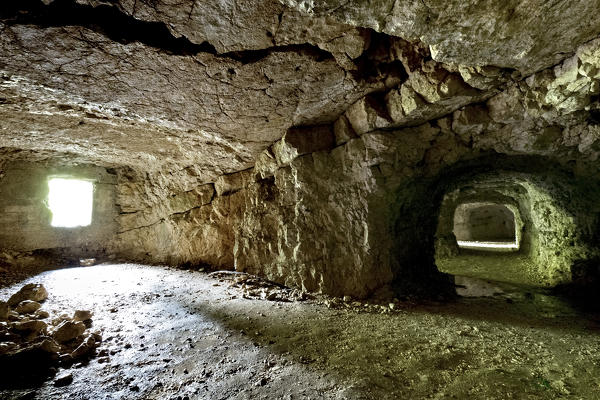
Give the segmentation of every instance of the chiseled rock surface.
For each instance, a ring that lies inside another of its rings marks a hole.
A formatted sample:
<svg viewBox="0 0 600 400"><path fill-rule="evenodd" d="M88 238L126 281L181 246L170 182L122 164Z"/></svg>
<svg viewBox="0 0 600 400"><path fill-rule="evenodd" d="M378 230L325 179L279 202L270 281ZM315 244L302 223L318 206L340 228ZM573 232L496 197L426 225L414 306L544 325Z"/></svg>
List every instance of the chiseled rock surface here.
<svg viewBox="0 0 600 400"><path fill-rule="evenodd" d="M506 158L531 157L590 180L593 188L599 153L600 26L596 21L600 0L582 1L509 0L500 2L418 0L412 1L309 0L146 2L132 0L39 2L0 5L0 167L11 160L97 165L116 175L116 229L110 240L101 243L103 250L123 259L235 269L261 275L283 284L334 294L362 297L389 282L449 287L433 266L435 218L446 180L489 156L499 161L486 166L499 169ZM572 256L590 257L583 220L596 210L593 206L576 216L567 239L548 236L547 247L572 240ZM566 211L550 209L552 215L566 216ZM12 310L8 318L19 319Z"/></svg>
<svg viewBox="0 0 600 400"><path fill-rule="evenodd" d="M125 44L110 41L100 34L81 27L51 27L43 29L23 25L5 26L0 44L2 79L0 91L4 100L0 110L4 122L1 146L7 149L24 149L36 153L72 154L70 161L87 161L103 166L126 165L145 170L197 168L204 182L209 182L225 172L232 172L250 167L258 153L281 136L292 125L333 121L349 104L382 84L357 82L338 65L334 58L309 49L271 52L252 62L242 62L205 53L188 56L171 55L136 42ZM7 134L16 131L27 133L19 136Z"/></svg>
<svg viewBox="0 0 600 400"><path fill-rule="evenodd" d="M483 2L474 0L413 0L407 1L381 0L366 2L359 0L344 1L340 0L282 0L283 3L301 11L316 15L331 15L339 21L368 28L410 40L419 40L428 45L435 60L470 66L484 66L489 65L517 69L525 75L554 65L567 54L574 52L578 46L600 35L600 26L594 16L600 8L600 1L566 0L549 2L541 0L516 0Z"/></svg>
<svg viewBox="0 0 600 400"><path fill-rule="evenodd" d="M580 147L572 147L573 139L565 134L583 125L591 132L596 128L588 122L594 116L595 58L594 42L577 51L586 61L567 60L555 68L543 71L525 81L508 83L495 89L500 92L487 100L463 106L439 118L420 125L371 130L378 125L368 125L358 137L350 119L344 116L328 131L319 126L302 128L304 138L313 138L309 144L282 139L261 155L254 171L247 171L234 193L222 191L208 204L184 214L170 217L153 227L129 232L122 242L133 239L134 248L168 259L169 255L182 262L226 261L238 270L261 275L278 282L308 290L362 297L383 284L414 275L435 276L427 240L435 228L436 203L430 198L441 185L436 185L436 176L461 164L473 163L491 150L509 156L541 156L549 170L575 162L575 172L592 177L597 169L595 143L599 138L588 132ZM574 180L552 196L571 196L569 190L582 199L580 204L569 210L563 204L544 200L551 221L560 221L571 232L566 239L547 226L537 240L544 243L572 241L571 250L558 258L543 246L536 249L535 259L556 264L556 270L538 274L543 279L564 280L564 267L577 258L594 254L584 239L586 227L569 221L567 215L578 215L576 221L593 218L593 185L587 186L589 193L581 192L581 184ZM568 109L560 102L550 103L540 93L547 93L549 88L558 88L551 99L564 92L581 99ZM444 98L437 89L423 92L433 102ZM228 255L216 258L212 248L217 246ZM572 65L579 65L566 82L564 77ZM320 145L323 132L328 132L328 146ZM332 148L332 137L339 137L337 146ZM535 226L546 226L547 221L540 219ZM494 167L501 168L501 160Z"/></svg>

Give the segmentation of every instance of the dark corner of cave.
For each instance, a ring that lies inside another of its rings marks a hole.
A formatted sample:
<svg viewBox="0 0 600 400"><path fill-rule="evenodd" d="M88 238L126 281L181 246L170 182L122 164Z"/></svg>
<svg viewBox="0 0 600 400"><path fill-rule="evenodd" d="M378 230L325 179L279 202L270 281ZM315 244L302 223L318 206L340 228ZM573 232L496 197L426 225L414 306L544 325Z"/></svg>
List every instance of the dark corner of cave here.
<svg viewBox="0 0 600 400"><path fill-rule="evenodd" d="M545 1L252 0L26 0L0 3L0 399L374 399L600 399L600 0Z"/></svg>

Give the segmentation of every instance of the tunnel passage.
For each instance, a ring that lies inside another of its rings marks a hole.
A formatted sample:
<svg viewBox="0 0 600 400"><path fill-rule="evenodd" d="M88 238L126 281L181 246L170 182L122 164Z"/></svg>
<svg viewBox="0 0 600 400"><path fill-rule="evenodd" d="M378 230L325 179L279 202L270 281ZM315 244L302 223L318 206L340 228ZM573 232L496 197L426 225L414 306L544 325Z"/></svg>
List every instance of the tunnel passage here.
<svg viewBox="0 0 600 400"><path fill-rule="evenodd" d="M521 169L508 165L506 169L502 168L457 175L448 182L441 201L435 239L436 264L439 270L454 275L468 276L529 286L551 287L572 282L572 267L582 259L593 257L598 251L594 238L597 234L598 202L595 193L597 183L584 182L560 169Z"/></svg>
<svg viewBox="0 0 600 400"><path fill-rule="evenodd" d="M600 185L595 177L576 176L571 170L544 157L491 155L471 160L466 160L429 177L421 176L402 186L396 193L396 211L393 231L396 243L393 249L396 260L395 281L402 287L407 286L405 282L421 280L429 284L435 276L432 270L456 276L466 276L533 287L552 287L573 282L573 267L594 259L600 254L598 247L600 236ZM462 208L478 209L477 204L487 207L474 212L476 220L486 214L493 217L486 226L498 226L493 235L488 236L490 229L470 230L471 238L490 240L505 240L513 229L508 217L509 210L514 217L514 248L509 251L481 251L481 249L461 248L457 240L466 234ZM455 227L455 215L458 208L458 222L463 218L463 226Z"/></svg>
<svg viewBox="0 0 600 400"><path fill-rule="evenodd" d="M475 203L464 203L457 206L454 213L454 218L453 231L459 248L470 248L475 250L490 251L513 251L518 249L519 245L517 238L516 229L515 212L510 209L507 205L496 203L486 203L479 202Z"/></svg>

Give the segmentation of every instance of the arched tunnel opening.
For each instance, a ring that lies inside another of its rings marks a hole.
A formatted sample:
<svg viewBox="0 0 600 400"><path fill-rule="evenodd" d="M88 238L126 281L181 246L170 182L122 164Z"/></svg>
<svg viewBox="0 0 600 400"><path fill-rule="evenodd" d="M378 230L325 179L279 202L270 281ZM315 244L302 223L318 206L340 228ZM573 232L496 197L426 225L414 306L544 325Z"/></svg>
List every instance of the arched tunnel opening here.
<svg viewBox="0 0 600 400"><path fill-rule="evenodd" d="M567 168L543 157L531 157L490 155L462 162L439 175L412 181L398 191L400 216L396 221L395 232L402 244L396 247L399 272L395 281L402 288L405 284L405 265L417 266L408 275L434 285L440 281L440 291L444 293L446 278L455 281L458 294L465 279L476 279L501 285L508 284L528 290L564 290L584 296L592 295L599 284L597 258L600 249L598 245L598 182L595 178L577 177ZM405 217L409 214L414 217L409 223Z"/></svg>
<svg viewBox="0 0 600 400"><path fill-rule="evenodd" d="M486 251L511 251L518 250L519 246L515 213L509 206L499 203L488 203L480 202L478 203L462 203L457 206L454 213L454 218L453 231L459 248Z"/></svg>

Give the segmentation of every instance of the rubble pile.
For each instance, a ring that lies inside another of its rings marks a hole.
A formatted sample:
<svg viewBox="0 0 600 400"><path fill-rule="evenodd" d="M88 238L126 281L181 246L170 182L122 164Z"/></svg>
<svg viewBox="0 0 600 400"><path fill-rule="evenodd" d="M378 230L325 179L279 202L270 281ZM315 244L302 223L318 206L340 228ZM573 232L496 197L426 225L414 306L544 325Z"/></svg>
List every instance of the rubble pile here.
<svg viewBox="0 0 600 400"><path fill-rule="evenodd" d="M95 350L100 344L102 339L99 331L91 331L92 321L92 313L87 310L76 310L71 317L67 314L61 314L52 318L49 312L42 309L42 304L48 297L48 292L42 284L27 284L14 294L6 301L0 301L0 365L12 367L5 374L7 384L17 384L21 381L30 380L35 376L41 377L51 375L57 371L56 367L68 368L76 362L83 362L95 355Z"/></svg>
<svg viewBox="0 0 600 400"><path fill-rule="evenodd" d="M303 290L289 288L271 281L250 274L231 271L216 271L208 275L217 279L221 282L228 282L230 288L240 288L242 291L242 297L246 299L258 299L271 301L290 302L307 300L314 298L309 294Z"/></svg>

